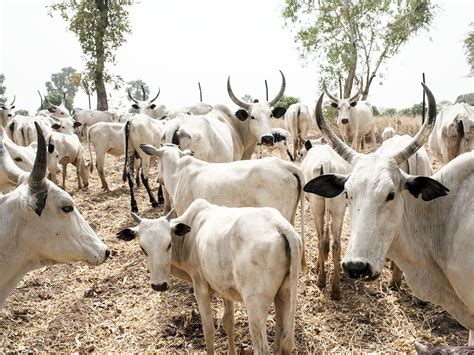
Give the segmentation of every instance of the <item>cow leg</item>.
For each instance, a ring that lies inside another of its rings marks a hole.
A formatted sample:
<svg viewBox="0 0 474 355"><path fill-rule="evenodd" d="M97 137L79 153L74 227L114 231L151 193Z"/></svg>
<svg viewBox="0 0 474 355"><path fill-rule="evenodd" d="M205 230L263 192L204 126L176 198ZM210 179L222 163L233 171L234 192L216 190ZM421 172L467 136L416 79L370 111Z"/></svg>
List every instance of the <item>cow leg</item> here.
<svg viewBox="0 0 474 355"><path fill-rule="evenodd" d="M134 196L133 185L133 181L132 177L134 173L134 158L132 153L128 162L128 165L126 173L128 183L130 192L131 204L131 211L134 212L138 212L137 203Z"/></svg>
<svg viewBox="0 0 474 355"><path fill-rule="evenodd" d="M65 190L66 189L65 182L67 174L67 164L63 165L61 166L63 166L62 173L62 188Z"/></svg>
<svg viewBox="0 0 474 355"><path fill-rule="evenodd" d="M472 329L471 331L470 329L469 334L468 346L474 346L474 332Z"/></svg>
<svg viewBox="0 0 474 355"><path fill-rule="evenodd" d="M230 300L224 299L224 312L222 320L224 329L227 335L228 339L228 349L227 354L235 354L235 348L234 325L234 303Z"/></svg>
<svg viewBox="0 0 474 355"><path fill-rule="evenodd" d="M164 201L165 199L164 206L164 214L166 214L170 212L172 207L172 203L171 198L165 186L164 191Z"/></svg>
<svg viewBox="0 0 474 355"><path fill-rule="evenodd" d="M358 130L356 130L353 135L352 144L351 146L353 150L358 151L359 151L358 149L359 143L359 139Z"/></svg>
<svg viewBox="0 0 474 355"><path fill-rule="evenodd" d="M327 259L329 251L329 237L327 231L325 227L324 219L325 211L325 203L324 198L310 196L311 211L312 212L318 239L318 258L317 262L316 271L318 276L317 285L320 288L324 288L326 284L325 262Z"/></svg>
<svg viewBox="0 0 474 355"><path fill-rule="evenodd" d="M392 268L392 279L390 283L390 287L396 288L400 288L402 280L403 273L402 272L396 264L392 261L391 260Z"/></svg>
<svg viewBox="0 0 474 355"><path fill-rule="evenodd" d="M159 205L154 196L150 188L148 178L148 174L150 161L148 157L142 160L141 179L146 190L149 198L149 200L153 208L155 208Z"/></svg>
<svg viewBox="0 0 474 355"><path fill-rule="evenodd" d="M373 151L377 150L376 149L377 142L376 141L375 128L372 128L371 133L371 137L372 141Z"/></svg>
<svg viewBox="0 0 474 355"><path fill-rule="evenodd" d="M253 350L254 354L269 354L270 351L267 339L266 328L267 315L271 304L271 299L266 301L266 296L263 294L247 296L243 295L244 302L247 309L250 332L252 340Z"/></svg>
<svg viewBox="0 0 474 355"><path fill-rule="evenodd" d="M98 172L102 185L102 187L104 190L109 192L110 190L106 181L104 171L104 163L105 153L103 152L96 152L96 168Z"/></svg>
<svg viewBox="0 0 474 355"><path fill-rule="evenodd" d="M293 135L293 156L296 162L297 156L297 152L298 146L297 148L298 142L298 138Z"/></svg>
<svg viewBox="0 0 474 355"><path fill-rule="evenodd" d="M333 237L332 246L333 272L331 286L331 299L337 300L341 299L340 284L340 277L341 255L341 243L340 239L343 225L343 218L344 216L345 204L343 210L331 216L332 221L331 226L332 233Z"/></svg>
<svg viewBox="0 0 474 355"><path fill-rule="evenodd" d="M283 281L283 282L274 298L276 322L275 329L275 340L273 346L273 353L287 354L291 354L294 347L294 319L295 315L291 308L292 297L291 284L287 274Z"/></svg>
<svg viewBox="0 0 474 355"><path fill-rule="evenodd" d="M163 188L161 184L160 183L158 190L157 196L158 202L159 204L163 204L165 201L164 197Z"/></svg>
<svg viewBox="0 0 474 355"><path fill-rule="evenodd" d="M202 324L206 345L206 350L208 354L214 354L214 345L215 331L214 326L213 315L211 305L211 297L207 283L203 282L193 284L194 290L194 294L196 298L201 316Z"/></svg>
<svg viewBox="0 0 474 355"><path fill-rule="evenodd" d="M80 169L80 165L79 164L76 168L76 172L78 185L78 190L81 190L82 188L81 173Z"/></svg>

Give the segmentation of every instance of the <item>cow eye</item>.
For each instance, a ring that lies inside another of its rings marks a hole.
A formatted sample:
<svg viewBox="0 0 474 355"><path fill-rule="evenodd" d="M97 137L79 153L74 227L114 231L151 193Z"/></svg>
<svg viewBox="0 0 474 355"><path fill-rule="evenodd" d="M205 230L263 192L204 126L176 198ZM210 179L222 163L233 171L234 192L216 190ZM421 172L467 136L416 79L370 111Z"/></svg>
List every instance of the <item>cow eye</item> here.
<svg viewBox="0 0 474 355"><path fill-rule="evenodd" d="M63 208L62 206L62 211L66 213L69 213L73 211L74 207L72 206L64 206Z"/></svg>
<svg viewBox="0 0 474 355"><path fill-rule="evenodd" d="M251 116L251 119L255 119L255 117L253 116Z"/></svg>
<svg viewBox="0 0 474 355"><path fill-rule="evenodd" d="M171 241L168 247L167 246L167 251L169 251L172 246L172 245Z"/></svg>
<svg viewBox="0 0 474 355"><path fill-rule="evenodd" d="M146 257L148 255L144 248L141 246L140 245L141 250Z"/></svg>
<svg viewBox="0 0 474 355"><path fill-rule="evenodd" d="M19 157L16 157L14 160L18 162L21 162L23 160Z"/></svg>
<svg viewBox="0 0 474 355"><path fill-rule="evenodd" d="M395 195L395 192L391 191L393 192L390 192L387 196L386 201L390 201L394 199Z"/></svg>

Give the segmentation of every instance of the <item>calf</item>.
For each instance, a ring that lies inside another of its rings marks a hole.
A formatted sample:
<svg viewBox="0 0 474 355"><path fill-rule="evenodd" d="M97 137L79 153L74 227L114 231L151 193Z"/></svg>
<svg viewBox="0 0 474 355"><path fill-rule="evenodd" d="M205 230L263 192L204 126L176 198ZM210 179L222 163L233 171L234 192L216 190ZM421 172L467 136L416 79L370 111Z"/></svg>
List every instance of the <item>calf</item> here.
<svg viewBox="0 0 474 355"><path fill-rule="evenodd" d="M207 352L213 355L215 331L211 303L211 294L213 290L223 297L224 301L223 325L228 337L228 353L235 354L234 333L234 302L243 302L247 309L251 337L255 354L269 353L266 326L268 313L271 303L275 303L276 322L274 352L290 354L294 347L294 334L298 279L301 258L303 252L302 241L292 226L273 208L231 208L217 206L199 198L192 203L182 216L172 220L170 215L155 220L141 219L135 215L137 227L124 229L118 233L118 238L128 241L138 236L140 245L146 257L148 267L151 273L151 287L157 291L165 291L169 288L170 275L192 282L202 320Z"/></svg>
<svg viewBox="0 0 474 355"><path fill-rule="evenodd" d="M395 128L390 127L386 127L383 131L381 137L382 135L382 141L385 141L393 137L396 133L394 129Z"/></svg>
<svg viewBox="0 0 474 355"><path fill-rule="evenodd" d="M323 197L312 194L306 194L314 220L317 234L319 239L318 246L317 272L318 276L317 285L321 288L326 287L326 281L325 262L328 258L330 241L329 230L331 230L333 235L332 250L332 258L334 269L332 276L331 289L331 299L341 299L340 284L340 276L341 244L340 240L346 206L346 201L344 195L333 199L327 199ZM312 144L308 139L305 143L306 154L301 165L304 175L305 181L309 181L317 177L326 173L347 174L351 172L351 166L340 157L329 145L323 144Z"/></svg>
<svg viewBox="0 0 474 355"><path fill-rule="evenodd" d="M293 155L295 158L302 148L302 147L311 125L311 116L309 110L307 106L300 103L296 103L289 106L284 117L286 129L291 133L293 145Z"/></svg>
<svg viewBox="0 0 474 355"><path fill-rule="evenodd" d="M39 125L35 122L38 138L38 151L33 168L31 173L20 173L19 169L10 163L5 164L8 157L0 134L0 170L6 171L14 182L19 186L13 191L0 198L0 271L0 309L4 304L6 300L26 273L30 271L47 265L80 261L85 261L93 265L102 264L110 253L106 246L97 236L75 206L71 196L46 179L47 169L46 145L44 136Z"/></svg>
<svg viewBox="0 0 474 355"><path fill-rule="evenodd" d="M15 108L14 103L16 99L16 96L15 96L10 104L4 103L0 103L0 122L2 127L4 128L8 125L7 124L12 116L12 112L14 108Z"/></svg>
<svg viewBox="0 0 474 355"><path fill-rule="evenodd" d="M56 182L56 174L58 171L58 164L62 164L62 188L66 188L65 182L67 174L67 164L73 164L76 168L78 184L78 189L87 189L89 184L88 180L89 176L89 166L90 162L86 163L84 159L84 151L79 139L76 135L68 135L57 132L53 132L47 136L48 148L48 167L51 173L51 178L53 182Z"/></svg>
<svg viewBox="0 0 474 355"><path fill-rule="evenodd" d="M289 133L285 129L279 128L272 128L271 130L273 137L274 142L272 146L267 148L272 151L276 149L278 150L282 159L288 159L293 162L294 159L290 152L288 148ZM258 158L262 158L263 146L261 143L257 144L256 154Z"/></svg>

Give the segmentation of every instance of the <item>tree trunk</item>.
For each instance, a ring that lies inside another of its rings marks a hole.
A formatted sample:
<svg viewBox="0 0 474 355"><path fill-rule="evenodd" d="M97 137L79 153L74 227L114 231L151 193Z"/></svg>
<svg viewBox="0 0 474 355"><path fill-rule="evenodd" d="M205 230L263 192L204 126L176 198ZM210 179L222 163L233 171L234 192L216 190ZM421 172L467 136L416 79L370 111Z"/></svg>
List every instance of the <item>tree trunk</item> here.
<svg viewBox="0 0 474 355"><path fill-rule="evenodd" d="M95 0L98 9L100 14L98 19L95 37L96 53L96 64L94 74L95 87L97 95L97 109L103 111L108 110L107 94L105 85L104 74L106 57L105 53L104 40L105 32L108 25L108 0Z"/></svg>
<svg viewBox="0 0 474 355"><path fill-rule="evenodd" d="M350 12L350 5L348 1L349 0L345 0L344 3L345 19L348 23L350 39L351 39L351 61L349 71L346 78L344 85L344 98L350 98L352 89L356 72L358 55L357 50L356 40L356 36L354 26L353 19Z"/></svg>

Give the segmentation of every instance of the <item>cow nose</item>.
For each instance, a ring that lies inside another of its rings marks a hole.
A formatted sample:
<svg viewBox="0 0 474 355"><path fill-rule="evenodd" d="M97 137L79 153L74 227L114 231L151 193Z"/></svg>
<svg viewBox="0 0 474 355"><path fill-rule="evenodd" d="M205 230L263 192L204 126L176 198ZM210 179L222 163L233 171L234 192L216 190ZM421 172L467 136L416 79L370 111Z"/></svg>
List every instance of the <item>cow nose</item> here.
<svg viewBox="0 0 474 355"><path fill-rule="evenodd" d="M163 282L165 283L157 284L151 284L152 289L155 291L166 291L169 287L169 286L167 282Z"/></svg>
<svg viewBox="0 0 474 355"><path fill-rule="evenodd" d="M341 120L342 124L348 124L349 120L346 118L344 118Z"/></svg>
<svg viewBox="0 0 474 355"><path fill-rule="evenodd" d="M261 137L261 141L263 145L269 146L273 145L274 139L273 135L265 135Z"/></svg>
<svg viewBox="0 0 474 355"><path fill-rule="evenodd" d="M110 255L110 250L108 249L106 249L105 254L105 261Z"/></svg>
<svg viewBox="0 0 474 355"><path fill-rule="evenodd" d="M346 273L348 273L351 278L356 279L364 278L366 277L371 278L372 276L372 272L369 264L368 263L360 262L346 262L342 264L342 266Z"/></svg>

